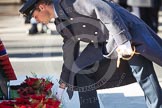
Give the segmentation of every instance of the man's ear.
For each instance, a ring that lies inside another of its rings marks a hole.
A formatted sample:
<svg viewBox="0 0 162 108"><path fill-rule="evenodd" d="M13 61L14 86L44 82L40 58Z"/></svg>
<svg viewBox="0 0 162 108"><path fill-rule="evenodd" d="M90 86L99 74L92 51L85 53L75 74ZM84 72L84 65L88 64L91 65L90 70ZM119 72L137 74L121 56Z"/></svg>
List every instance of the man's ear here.
<svg viewBox="0 0 162 108"><path fill-rule="evenodd" d="M40 12L41 11L44 10L45 6L40 4L39 7Z"/></svg>

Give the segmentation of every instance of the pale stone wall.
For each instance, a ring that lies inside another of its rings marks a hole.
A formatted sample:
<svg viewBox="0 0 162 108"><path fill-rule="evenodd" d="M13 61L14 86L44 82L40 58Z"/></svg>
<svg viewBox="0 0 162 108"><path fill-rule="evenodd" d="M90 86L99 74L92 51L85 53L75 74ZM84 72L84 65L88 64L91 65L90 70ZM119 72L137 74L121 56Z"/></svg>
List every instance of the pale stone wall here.
<svg viewBox="0 0 162 108"><path fill-rule="evenodd" d="M0 4L3 3L20 3L20 0L0 0Z"/></svg>

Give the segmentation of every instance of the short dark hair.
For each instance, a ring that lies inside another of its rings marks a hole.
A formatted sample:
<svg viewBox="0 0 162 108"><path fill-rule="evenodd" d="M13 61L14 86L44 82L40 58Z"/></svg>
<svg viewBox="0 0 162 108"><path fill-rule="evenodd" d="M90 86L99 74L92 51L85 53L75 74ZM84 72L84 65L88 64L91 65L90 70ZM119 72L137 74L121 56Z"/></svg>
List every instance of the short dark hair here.
<svg viewBox="0 0 162 108"><path fill-rule="evenodd" d="M38 3L36 4L43 4L41 3L48 5L49 5L53 4L53 0L38 0Z"/></svg>

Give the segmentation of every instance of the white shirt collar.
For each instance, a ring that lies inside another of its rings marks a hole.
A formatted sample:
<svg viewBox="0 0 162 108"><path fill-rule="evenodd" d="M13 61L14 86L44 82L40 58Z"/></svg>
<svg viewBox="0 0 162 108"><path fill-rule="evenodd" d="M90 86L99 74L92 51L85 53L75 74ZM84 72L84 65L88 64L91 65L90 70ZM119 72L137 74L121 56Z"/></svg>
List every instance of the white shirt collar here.
<svg viewBox="0 0 162 108"><path fill-rule="evenodd" d="M55 6L54 9L55 18L58 18L58 15L55 9Z"/></svg>

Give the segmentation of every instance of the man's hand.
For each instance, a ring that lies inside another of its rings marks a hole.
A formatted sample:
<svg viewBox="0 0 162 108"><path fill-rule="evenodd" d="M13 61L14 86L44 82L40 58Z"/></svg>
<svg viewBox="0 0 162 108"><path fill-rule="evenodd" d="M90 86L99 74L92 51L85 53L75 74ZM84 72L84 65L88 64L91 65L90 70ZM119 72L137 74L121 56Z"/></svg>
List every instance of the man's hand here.
<svg viewBox="0 0 162 108"><path fill-rule="evenodd" d="M57 90L56 94L56 98L60 101L62 100L62 96L64 92L65 88L65 84L63 83L61 84L60 85Z"/></svg>
<svg viewBox="0 0 162 108"><path fill-rule="evenodd" d="M130 42L130 41L126 42L125 44L118 46L116 50L118 54L117 64L117 68L119 68L120 62L120 58L121 58L125 56L131 56L133 52Z"/></svg>
<svg viewBox="0 0 162 108"><path fill-rule="evenodd" d="M62 100L62 96L65 89L59 87L57 90L56 95L57 100L61 101Z"/></svg>
<svg viewBox="0 0 162 108"><path fill-rule="evenodd" d="M128 56L132 54L133 52L130 42L130 41L126 42L125 44L121 45L118 46L116 50L118 54L118 57L121 58L124 56Z"/></svg>

